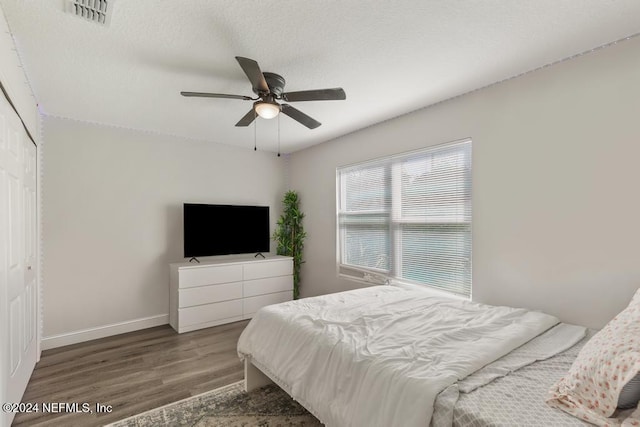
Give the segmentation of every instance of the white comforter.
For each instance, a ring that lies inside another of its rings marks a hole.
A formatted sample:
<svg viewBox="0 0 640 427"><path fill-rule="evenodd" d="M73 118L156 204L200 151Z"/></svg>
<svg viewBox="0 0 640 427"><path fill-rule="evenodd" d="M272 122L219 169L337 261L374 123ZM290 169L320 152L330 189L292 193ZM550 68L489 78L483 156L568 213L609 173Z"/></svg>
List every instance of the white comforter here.
<svg viewBox="0 0 640 427"><path fill-rule="evenodd" d="M435 297L421 290L412 290L391 286L376 286L368 288L294 301L266 307L259 311L241 335L238 344L239 355L253 360L282 385L286 387L289 393L328 426L418 426L425 427L429 425L436 396L443 389L509 352L558 323L555 317L522 309L489 306L466 301Z"/></svg>

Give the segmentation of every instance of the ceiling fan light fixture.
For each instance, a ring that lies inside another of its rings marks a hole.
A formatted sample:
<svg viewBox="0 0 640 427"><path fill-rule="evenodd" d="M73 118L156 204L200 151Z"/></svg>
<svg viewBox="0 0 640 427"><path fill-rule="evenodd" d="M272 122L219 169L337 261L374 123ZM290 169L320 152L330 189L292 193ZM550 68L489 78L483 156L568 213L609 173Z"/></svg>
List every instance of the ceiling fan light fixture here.
<svg viewBox="0 0 640 427"><path fill-rule="evenodd" d="M277 102L262 101L258 101L254 103L254 108L257 115L265 119L271 119L276 117L280 112L280 106Z"/></svg>

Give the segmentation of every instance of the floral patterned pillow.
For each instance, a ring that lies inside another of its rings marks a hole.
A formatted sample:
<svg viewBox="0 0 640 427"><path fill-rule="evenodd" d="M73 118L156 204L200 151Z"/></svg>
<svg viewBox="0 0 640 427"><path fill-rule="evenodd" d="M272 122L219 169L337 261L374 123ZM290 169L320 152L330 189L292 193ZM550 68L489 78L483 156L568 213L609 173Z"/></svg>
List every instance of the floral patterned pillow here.
<svg viewBox="0 0 640 427"><path fill-rule="evenodd" d="M583 347L568 373L550 389L547 402L550 406L558 408L588 422L601 426L640 426L640 408L636 409L628 418L621 420L612 417L617 408L621 391L640 371L640 289L638 289L628 306L612 320Z"/></svg>

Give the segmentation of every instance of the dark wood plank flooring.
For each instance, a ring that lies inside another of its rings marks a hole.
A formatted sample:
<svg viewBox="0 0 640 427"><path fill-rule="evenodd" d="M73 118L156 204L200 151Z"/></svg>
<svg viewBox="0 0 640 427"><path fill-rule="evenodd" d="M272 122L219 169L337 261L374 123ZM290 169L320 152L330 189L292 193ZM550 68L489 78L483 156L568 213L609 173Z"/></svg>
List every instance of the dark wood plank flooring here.
<svg viewBox="0 0 640 427"><path fill-rule="evenodd" d="M12 426L101 426L173 402L223 386L243 379L243 367L236 353L237 340L248 321L243 321L182 334L178 334L167 325L44 351L26 389L23 402L89 403L94 412L90 414L80 413L46 413L17 414ZM112 413L95 413L95 403L113 406Z"/></svg>

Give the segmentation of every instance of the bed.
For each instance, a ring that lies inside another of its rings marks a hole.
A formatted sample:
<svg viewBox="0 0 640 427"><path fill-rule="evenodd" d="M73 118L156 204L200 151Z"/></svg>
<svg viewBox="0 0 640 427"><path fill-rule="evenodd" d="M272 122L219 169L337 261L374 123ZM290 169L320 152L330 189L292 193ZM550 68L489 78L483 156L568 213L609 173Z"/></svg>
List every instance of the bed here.
<svg viewBox="0 0 640 427"><path fill-rule="evenodd" d="M559 324L516 350L446 389L436 399L431 425L435 427L454 426L460 427L503 426L541 426L570 427L591 425L562 411L549 407L544 401L551 386L569 370L579 351L594 332L589 330L574 346L575 333L582 335L581 331L572 325ZM557 345L569 348L556 354Z"/></svg>
<svg viewBox="0 0 640 427"><path fill-rule="evenodd" d="M272 380L328 426L410 426L560 425L573 426L587 424L577 418L543 403L551 382L563 375L588 337L586 328L560 323L558 319L543 313L506 307L497 307L432 295L421 290L392 286L374 286L368 288L294 301L267 307L257 313L238 340L238 353L245 362L246 388L251 389Z"/></svg>

